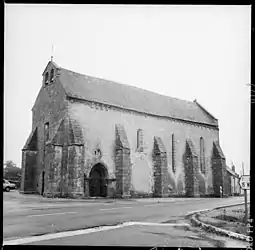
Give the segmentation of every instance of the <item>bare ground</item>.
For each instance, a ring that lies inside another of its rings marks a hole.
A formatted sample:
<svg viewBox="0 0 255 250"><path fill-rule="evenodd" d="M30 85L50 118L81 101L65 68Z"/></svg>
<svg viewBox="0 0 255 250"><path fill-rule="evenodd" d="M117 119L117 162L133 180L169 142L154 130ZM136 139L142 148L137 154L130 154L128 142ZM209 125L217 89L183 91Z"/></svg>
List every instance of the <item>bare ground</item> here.
<svg viewBox="0 0 255 250"><path fill-rule="evenodd" d="M246 226L245 221L245 209L244 205L241 205L237 206L230 207L223 209L219 209L203 214L199 215L199 220L207 224L210 224L216 227L218 227L232 232L241 234L249 236L249 228ZM248 217L249 219L250 210L250 206L248 203Z"/></svg>

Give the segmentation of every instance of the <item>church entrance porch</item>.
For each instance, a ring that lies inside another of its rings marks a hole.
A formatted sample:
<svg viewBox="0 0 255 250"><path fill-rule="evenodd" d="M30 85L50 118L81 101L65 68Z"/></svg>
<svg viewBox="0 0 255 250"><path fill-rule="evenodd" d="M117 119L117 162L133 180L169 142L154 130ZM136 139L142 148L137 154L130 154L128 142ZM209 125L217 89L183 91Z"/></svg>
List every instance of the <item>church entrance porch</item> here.
<svg viewBox="0 0 255 250"><path fill-rule="evenodd" d="M92 169L90 173L89 180L89 196L92 197L106 197L107 195L107 171L105 167L100 163L97 163Z"/></svg>

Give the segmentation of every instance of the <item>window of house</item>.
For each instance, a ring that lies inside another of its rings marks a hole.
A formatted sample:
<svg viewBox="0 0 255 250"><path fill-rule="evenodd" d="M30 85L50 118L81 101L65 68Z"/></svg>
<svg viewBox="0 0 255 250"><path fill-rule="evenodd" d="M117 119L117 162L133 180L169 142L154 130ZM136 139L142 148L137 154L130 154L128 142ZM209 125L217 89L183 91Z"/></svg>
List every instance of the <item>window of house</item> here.
<svg viewBox="0 0 255 250"><path fill-rule="evenodd" d="M50 81L52 84L54 77L54 69L51 69L50 74Z"/></svg>
<svg viewBox="0 0 255 250"><path fill-rule="evenodd" d="M49 74L50 73L46 72L45 77L45 85L48 85L49 81Z"/></svg>
<svg viewBox="0 0 255 250"><path fill-rule="evenodd" d="M49 122L45 123L45 141L48 141L49 139L49 123L47 123Z"/></svg>
<svg viewBox="0 0 255 250"><path fill-rule="evenodd" d="M174 173L176 172L176 168L175 157L175 141L174 134L172 134L172 169Z"/></svg>
<svg viewBox="0 0 255 250"><path fill-rule="evenodd" d="M205 159L204 150L205 152L204 145L204 140L202 136L200 139L200 168L202 173L205 173Z"/></svg>
<svg viewBox="0 0 255 250"><path fill-rule="evenodd" d="M137 147L138 151L143 151L143 133L142 129L138 129L137 134Z"/></svg>

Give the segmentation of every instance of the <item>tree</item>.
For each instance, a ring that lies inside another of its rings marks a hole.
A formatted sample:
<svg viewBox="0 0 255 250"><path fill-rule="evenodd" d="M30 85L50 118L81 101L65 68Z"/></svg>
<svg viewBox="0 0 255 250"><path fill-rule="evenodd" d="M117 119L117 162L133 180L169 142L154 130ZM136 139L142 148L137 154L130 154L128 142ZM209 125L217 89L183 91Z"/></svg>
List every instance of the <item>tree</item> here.
<svg viewBox="0 0 255 250"><path fill-rule="evenodd" d="M17 167L15 163L13 161L9 160L10 161L6 161L4 165L4 178L9 179L16 179L16 180L20 179L21 175L21 169Z"/></svg>
<svg viewBox="0 0 255 250"><path fill-rule="evenodd" d="M5 165L5 169L6 168L16 167L16 165L13 161L9 160L7 161L6 161L4 165Z"/></svg>

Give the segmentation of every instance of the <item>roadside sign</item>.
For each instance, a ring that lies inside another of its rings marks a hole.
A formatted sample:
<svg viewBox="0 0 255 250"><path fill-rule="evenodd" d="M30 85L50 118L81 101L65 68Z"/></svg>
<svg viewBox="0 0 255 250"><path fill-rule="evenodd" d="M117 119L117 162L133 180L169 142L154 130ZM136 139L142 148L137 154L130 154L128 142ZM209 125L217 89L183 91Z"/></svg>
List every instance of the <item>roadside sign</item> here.
<svg viewBox="0 0 255 250"><path fill-rule="evenodd" d="M250 190L250 175L243 175L242 177L241 175L240 181L240 183L239 181L241 187L244 191L245 205L245 224L247 224L248 220L248 213L247 198L247 190Z"/></svg>
<svg viewBox="0 0 255 250"><path fill-rule="evenodd" d="M244 175L242 176L241 176L240 180L239 184L240 182L241 189L246 190L250 190L250 175Z"/></svg>

